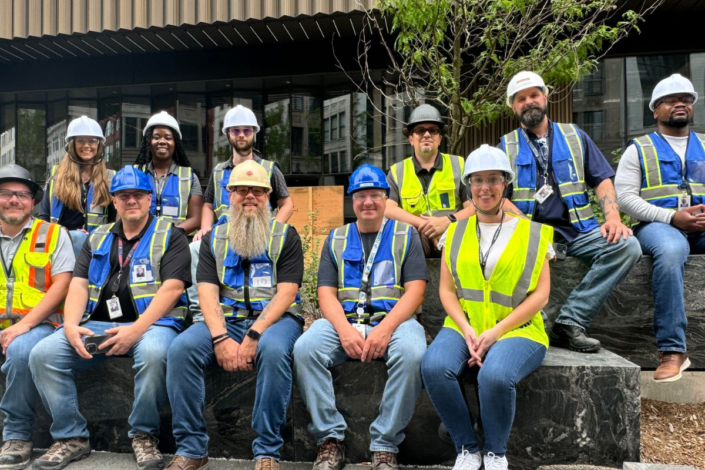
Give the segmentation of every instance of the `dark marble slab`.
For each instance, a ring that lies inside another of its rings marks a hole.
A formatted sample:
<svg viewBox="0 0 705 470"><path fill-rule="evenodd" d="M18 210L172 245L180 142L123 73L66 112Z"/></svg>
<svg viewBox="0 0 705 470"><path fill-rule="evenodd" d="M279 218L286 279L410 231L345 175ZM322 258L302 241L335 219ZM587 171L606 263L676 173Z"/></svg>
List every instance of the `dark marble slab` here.
<svg viewBox="0 0 705 470"><path fill-rule="evenodd" d="M637 364L647 370L654 370L659 362L653 325L652 262L650 257L644 257L615 289L593 322L588 334L600 340L605 348ZM689 322L686 338L693 370L705 370L705 255L691 255L687 262L684 282L686 314ZM588 266L573 257L564 261L551 263L551 276L552 286L550 300L544 311L548 317L547 328L550 328L561 307L572 290L578 285L588 270ZM445 314L438 296L438 286L440 260L428 260L429 280L423 307L423 322L433 337L442 326Z"/></svg>

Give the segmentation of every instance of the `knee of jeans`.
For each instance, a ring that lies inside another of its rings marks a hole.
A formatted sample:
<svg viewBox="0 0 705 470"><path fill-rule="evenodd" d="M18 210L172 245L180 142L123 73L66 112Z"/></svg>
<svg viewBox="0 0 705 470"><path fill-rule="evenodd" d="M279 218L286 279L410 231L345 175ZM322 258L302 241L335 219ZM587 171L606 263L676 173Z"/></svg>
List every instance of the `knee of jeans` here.
<svg viewBox="0 0 705 470"><path fill-rule="evenodd" d="M662 241L653 251L653 256L660 261L664 261L677 267L680 269L687 260L690 250L687 240L681 236L676 238Z"/></svg>
<svg viewBox="0 0 705 470"><path fill-rule="evenodd" d="M625 247L624 245L622 257L626 260L634 263L638 262L641 257L643 253L640 242L633 236L624 241Z"/></svg>
<svg viewBox="0 0 705 470"><path fill-rule="evenodd" d="M322 360L321 359L321 350L317 347L318 343L314 335L304 333L296 342L293 349L293 355L296 364L308 364Z"/></svg>
<svg viewBox="0 0 705 470"><path fill-rule="evenodd" d="M143 342L138 345L138 351L139 363L136 362L136 367L145 368L161 368L166 365L169 347L169 345L152 342Z"/></svg>
<svg viewBox="0 0 705 470"><path fill-rule="evenodd" d="M399 342L392 348L390 348L389 355L390 362L398 362L405 370L414 371L420 370L426 349L425 341L424 344L419 344L411 340L406 340L408 341Z"/></svg>
<svg viewBox="0 0 705 470"><path fill-rule="evenodd" d="M483 365L478 374L478 385L482 391L492 394L504 392L515 387L515 380L509 376L508 372L499 368L494 368L484 362Z"/></svg>
<svg viewBox="0 0 705 470"><path fill-rule="evenodd" d="M41 341L30 351L28 360L30 369L33 374L41 373L39 371L48 366L55 354L51 347L46 347L47 341Z"/></svg>
<svg viewBox="0 0 705 470"><path fill-rule="evenodd" d="M260 344L258 345L257 356L258 363L265 363L272 364L281 362L282 363L290 363L292 351L289 344L279 338L275 338L269 341L264 340L260 340Z"/></svg>
<svg viewBox="0 0 705 470"><path fill-rule="evenodd" d="M442 381L452 378L456 378L455 372L446 361L443 361L443 354L426 353L422 361L421 370L424 383L430 383Z"/></svg>
<svg viewBox="0 0 705 470"><path fill-rule="evenodd" d="M28 345L22 344L18 341L19 337L14 339L7 349L6 357L4 366L10 367L17 367L19 371L27 370L29 365L29 359L32 348Z"/></svg>

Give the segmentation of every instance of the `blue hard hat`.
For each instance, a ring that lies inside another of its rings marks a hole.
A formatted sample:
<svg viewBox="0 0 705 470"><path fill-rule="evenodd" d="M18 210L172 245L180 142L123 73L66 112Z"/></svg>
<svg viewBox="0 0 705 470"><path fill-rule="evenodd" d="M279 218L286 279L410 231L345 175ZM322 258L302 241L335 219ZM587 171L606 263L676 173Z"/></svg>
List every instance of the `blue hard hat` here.
<svg viewBox="0 0 705 470"><path fill-rule="evenodd" d="M349 181L348 194L352 194L356 191L366 189L385 189L388 196L389 194L389 185L387 181L385 173L380 169L369 164L363 164L354 171L350 177Z"/></svg>
<svg viewBox="0 0 705 470"><path fill-rule="evenodd" d="M128 165L116 173L112 180L110 191L111 195L114 195L117 191L126 190L143 190L152 193L153 189L149 176L140 170L130 165Z"/></svg>

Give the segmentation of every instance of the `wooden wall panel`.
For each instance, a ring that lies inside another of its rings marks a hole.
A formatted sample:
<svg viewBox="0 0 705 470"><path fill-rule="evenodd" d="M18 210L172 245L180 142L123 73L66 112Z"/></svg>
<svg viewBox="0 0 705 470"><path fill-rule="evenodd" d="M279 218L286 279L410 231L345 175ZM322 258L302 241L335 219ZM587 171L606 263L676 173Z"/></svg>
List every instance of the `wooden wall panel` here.
<svg viewBox="0 0 705 470"><path fill-rule="evenodd" d="M295 226L302 239L307 233L320 243L319 250L322 246L322 242L331 230L343 225L343 202L344 190L343 186L327 186L323 187L290 187L289 191L294 207L294 212L288 223ZM310 226L309 212L317 213L314 227ZM308 232L304 232L304 227L308 227Z"/></svg>
<svg viewBox="0 0 705 470"><path fill-rule="evenodd" d="M71 0L58 0L57 11L57 15L58 25L57 29L59 34L71 34L73 31L71 19L72 6L71 5Z"/></svg>
<svg viewBox="0 0 705 470"><path fill-rule="evenodd" d="M149 20L151 25L158 27L163 27L165 24L165 17L164 0L150 0Z"/></svg>

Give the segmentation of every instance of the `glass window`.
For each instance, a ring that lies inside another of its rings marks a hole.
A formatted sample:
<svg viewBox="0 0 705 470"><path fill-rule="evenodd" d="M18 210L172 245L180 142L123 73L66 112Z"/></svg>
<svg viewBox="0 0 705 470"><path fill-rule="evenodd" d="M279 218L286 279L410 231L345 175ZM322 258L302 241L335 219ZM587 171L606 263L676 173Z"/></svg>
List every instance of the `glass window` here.
<svg viewBox="0 0 705 470"><path fill-rule="evenodd" d="M265 117L264 153L266 158L276 162L284 174L288 174L291 172L290 139L290 126L289 111L290 99L288 94L271 94L267 96L267 103L264 107Z"/></svg>
<svg viewBox="0 0 705 470"><path fill-rule="evenodd" d="M324 142L330 142L330 118L325 118L323 122L324 124Z"/></svg>
<svg viewBox="0 0 705 470"><path fill-rule="evenodd" d="M338 153L336 152L332 152L331 155L331 173L339 173L340 171L339 165L338 162Z"/></svg>
<svg viewBox="0 0 705 470"><path fill-rule="evenodd" d="M339 136L338 135L338 114L331 116L330 120L331 122L331 140L333 141L338 140Z"/></svg>
<svg viewBox="0 0 705 470"><path fill-rule="evenodd" d="M17 111L17 128L16 163L24 167L31 173L34 180L40 184L44 183L47 174L46 157L46 114L44 104L19 104Z"/></svg>
<svg viewBox="0 0 705 470"><path fill-rule="evenodd" d="M15 148L17 143L16 136L15 104L13 103L0 106L0 160L3 166L9 164L15 163Z"/></svg>
<svg viewBox="0 0 705 470"><path fill-rule="evenodd" d="M211 169L219 163L228 160L232 154L232 150L227 135L223 134L222 129L226 113L232 108L232 99L229 93L226 95L213 95L209 97L209 103L207 112L208 130L209 137L208 146L209 159L211 162Z"/></svg>
<svg viewBox="0 0 705 470"><path fill-rule="evenodd" d="M60 163L65 153L64 147L65 143L64 139L67 131L68 119L68 103L66 100L47 102L47 170Z"/></svg>
<svg viewBox="0 0 705 470"><path fill-rule="evenodd" d="M339 137L340 139L344 139L348 137L347 132L346 114L345 111L341 111L338 115L339 131Z"/></svg>
<svg viewBox="0 0 705 470"><path fill-rule="evenodd" d="M99 113L100 117L99 122L103 129L106 140L105 142L104 157L108 167L117 170L121 168L123 164L119 150L120 149L119 142L121 138L119 124L121 117L121 103L119 99L111 98L101 100L100 104ZM126 160L124 164L132 164L134 160Z"/></svg>
<svg viewBox="0 0 705 470"><path fill-rule="evenodd" d="M312 93L304 92L296 92L292 98L294 103L300 99L301 103L300 109L293 107L291 115L292 125L291 143L292 157L291 162L292 166L291 173L296 174L321 174L321 162L322 146L321 135L322 117L321 100Z"/></svg>
<svg viewBox="0 0 705 470"><path fill-rule="evenodd" d="M147 97L124 97L121 106L121 119L117 121L116 130L115 132L123 138L121 144L118 138L114 143L114 152L120 153L122 162L126 165L131 164L136 161L143 138L142 132L151 115L150 99Z"/></svg>
<svg viewBox="0 0 705 470"><path fill-rule="evenodd" d="M124 145L125 149L138 149L138 145L139 145L137 136L138 134L138 118L134 117L124 117L124 122L125 136Z"/></svg>
<svg viewBox="0 0 705 470"><path fill-rule="evenodd" d="M292 126L292 138L291 136L292 143L292 148L291 146L292 153L292 157L301 157L303 153L303 127Z"/></svg>
<svg viewBox="0 0 705 470"><path fill-rule="evenodd" d="M206 109L205 94L178 94L176 105L177 110L176 117L178 121L182 136L182 144L191 165L198 177L204 179L207 172L206 163Z"/></svg>
<svg viewBox="0 0 705 470"><path fill-rule="evenodd" d="M69 122L74 119L78 118L82 116L86 116L94 120L98 121L98 109L97 102L92 100L70 100L68 106L68 118Z"/></svg>

